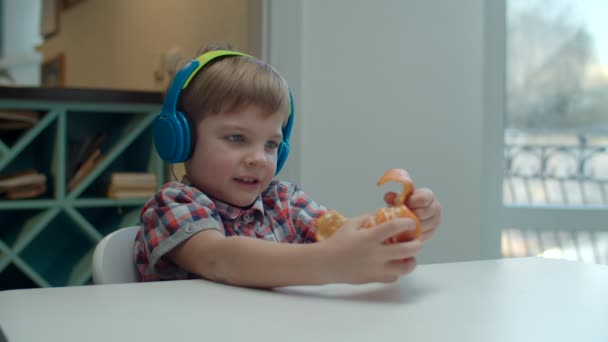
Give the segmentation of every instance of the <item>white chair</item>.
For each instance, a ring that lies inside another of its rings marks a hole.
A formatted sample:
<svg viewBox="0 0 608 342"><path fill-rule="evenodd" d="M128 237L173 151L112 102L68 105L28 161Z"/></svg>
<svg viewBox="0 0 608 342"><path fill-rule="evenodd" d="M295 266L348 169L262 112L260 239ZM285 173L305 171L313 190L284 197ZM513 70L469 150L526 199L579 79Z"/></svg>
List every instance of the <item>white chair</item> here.
<svg viewBox="0 0 608 342"><path fill-rule="evenodd" d="M97 245L94 251L92 262L92 276L94 284L108 284L137 282L138 278L133 259L133 253L134 239L141 226L130 226L114 231L103 238Z"/></svg>

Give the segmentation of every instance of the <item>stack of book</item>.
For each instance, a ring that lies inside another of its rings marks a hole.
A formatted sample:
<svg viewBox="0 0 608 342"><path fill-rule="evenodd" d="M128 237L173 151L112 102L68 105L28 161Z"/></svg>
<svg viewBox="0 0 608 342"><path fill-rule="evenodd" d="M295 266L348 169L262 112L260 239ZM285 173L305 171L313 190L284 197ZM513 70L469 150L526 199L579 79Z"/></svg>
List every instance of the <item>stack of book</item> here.
<svg viewBox="0 0 608 342"><path fill-rule="evenodd" d="M104 132L100 132L85 139L85 140L74 143L69 146L69 152L70 158L68 159L67 170L67 187L68 191L72 191L104 160L101 147L106 138L106 134Z"/></svg>
<svg viewBox="0 0 608 342"><path fill-rule="evenodd" d="M0 194L7 199L19 199L34 198L44 194L47 190L47 176L33 169L28 169L0 177Z"/></svg>
<svg viewBox="0 0 608 342"><path fill-rule="evenodd" d="M0 130L20 130L29 128L35 125L39 121L40 117L40 113L31 111L19 110L0 110Z"/></svg>
<svg viewBox="0 0 608 342"><path fill-rule="evenodd" d="M68 191L72 191L103 161L103 156L100 149L95 149L92 153L78 168L74 174L69 180L67 186Z"/></svg>
<svg viewBox="0 0 608 342"><path fill-rule="evenodd" d="M115 172L111 174L110 183L108 190L108 197L116 199L139 198L145 198L153 196L157 190L157 182L156 175L152 173L138 172Z"/></svg>

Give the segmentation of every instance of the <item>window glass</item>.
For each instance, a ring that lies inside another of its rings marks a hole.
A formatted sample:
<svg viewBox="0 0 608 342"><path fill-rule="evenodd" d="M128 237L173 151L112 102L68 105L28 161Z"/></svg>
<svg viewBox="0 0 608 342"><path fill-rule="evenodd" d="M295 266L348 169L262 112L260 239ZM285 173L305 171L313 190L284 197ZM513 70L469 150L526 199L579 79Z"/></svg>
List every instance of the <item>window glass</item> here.
<svg viewBox="0 0 608 342"><path fill-rule="evenodd" d="M511 0L506 2L506 106L505 110L503 199L502 255L507 257L540 256L608 264L608 221L605 217L608 210L608 19L608 0Z"/></svg>
<svg viewBox="0 0 608 342"><path fill-rule="evenodd" d="M507 6L507 104L505 122L505 171L503 201L506 205L544 206L549 205L583 206L608 204L608 21L604 18L608 10L608 1L598 0L573 0L567 1L551 0L511 0Z"/></svg>

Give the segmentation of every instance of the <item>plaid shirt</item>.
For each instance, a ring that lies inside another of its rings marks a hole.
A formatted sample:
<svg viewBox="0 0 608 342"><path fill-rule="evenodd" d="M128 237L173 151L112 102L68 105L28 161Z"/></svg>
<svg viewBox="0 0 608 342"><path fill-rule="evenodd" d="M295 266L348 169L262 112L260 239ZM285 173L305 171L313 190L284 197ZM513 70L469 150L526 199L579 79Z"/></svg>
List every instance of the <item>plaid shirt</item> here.
<svg viewBox="0 0 608 342"><path fill-rule="evenodd" d="M239 235L279 242L298 243L316 242L314 231L313 221L328 210L310 199L299 186L286 182L273 180L267 189L259 196L249 209L241 209L211 198L199 190L186 184L175 181L165 184L161 190L145 204L141 214L142 226L135 239L134 256L140 279L146 281L183 279L195 277L168 260L164 255L196 233L209 229L215 229L228 236Z"/></svg>

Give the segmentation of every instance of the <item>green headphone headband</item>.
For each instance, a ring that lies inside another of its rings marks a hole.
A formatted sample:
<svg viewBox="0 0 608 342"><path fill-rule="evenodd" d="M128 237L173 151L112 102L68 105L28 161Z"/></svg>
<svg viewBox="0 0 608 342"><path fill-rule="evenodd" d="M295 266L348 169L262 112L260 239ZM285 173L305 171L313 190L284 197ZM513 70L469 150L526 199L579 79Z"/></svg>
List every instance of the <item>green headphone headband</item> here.
<svg viewBox="0 0 608 342"><path fill-rule="evenodd" d="M214 51L209 51L199 56L195 60L199 62L197 68L193 69L190 75L184 82L182 89L185 89L191 80L197 73L197 72L209 62L219 57L226 56L239 56L252 57L252 56L239 52L227 50L212 50Z"/></svg>

